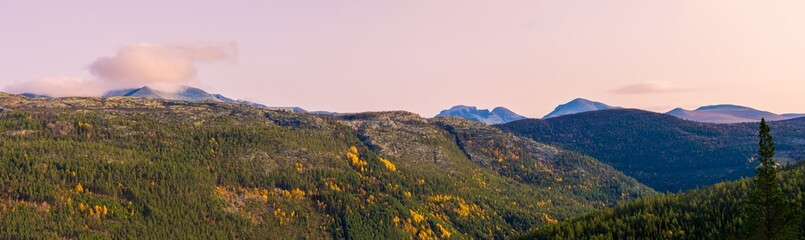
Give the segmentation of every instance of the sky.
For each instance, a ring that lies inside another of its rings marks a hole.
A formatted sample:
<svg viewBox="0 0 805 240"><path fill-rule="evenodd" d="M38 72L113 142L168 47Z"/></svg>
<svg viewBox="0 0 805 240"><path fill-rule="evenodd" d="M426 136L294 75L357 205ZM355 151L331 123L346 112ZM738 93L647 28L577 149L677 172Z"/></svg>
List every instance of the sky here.
<svg viewBox="0 0 805 240"><path fill-rule="evenodd" d="M39 91L56 95L97 96L110 89L152 85L167 89L180 85L198 86L208 91L273 106L298 106L306 109L345 112L407 110L429 117L454 105L472 105L483 109L504 106L522 115L541 118L559 104L581 97L618 106L664 112L676 107L690 108L723 103L743 105L778 113L805 112L805 1L685 0L663 1L630 0L606 1L477 1L473 0L407 1L296 0L290 1L80 1L0 1L0 88L9 92Z"/></svg>

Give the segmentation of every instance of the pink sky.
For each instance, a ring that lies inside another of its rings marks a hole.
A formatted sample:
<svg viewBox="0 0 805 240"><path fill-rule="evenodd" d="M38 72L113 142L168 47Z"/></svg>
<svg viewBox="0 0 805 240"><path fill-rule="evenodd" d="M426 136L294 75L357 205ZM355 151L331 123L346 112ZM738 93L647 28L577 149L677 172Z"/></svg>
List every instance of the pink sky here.
<svg viewBox="0 0 805 240"><path fill-rule="evenodd" d="M275 106L299 106L306 109L345 112L392 110L409 110L429 117L457 103L485 108L504 106L529 117L541 117L558 105L579 96L613 105L664 111L678 106L687 108L720 103L739 104L780 113L805 111L805 1L507 1L278 1L112 1L7 1L0 8L0 86L41 79L93 79L90 67L99 58L114 56L122 47L140 44L229 44L237 47L237 55L226 61L188 62L197 68L192 80L209 91Z"/></svg>

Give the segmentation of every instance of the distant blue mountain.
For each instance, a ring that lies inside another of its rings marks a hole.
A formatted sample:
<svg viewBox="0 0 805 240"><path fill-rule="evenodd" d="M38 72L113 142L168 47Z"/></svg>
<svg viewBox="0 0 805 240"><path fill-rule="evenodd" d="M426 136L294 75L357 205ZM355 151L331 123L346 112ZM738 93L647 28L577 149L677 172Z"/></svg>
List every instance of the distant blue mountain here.
<svg viewBox="0 0 805 240"><path fill-rule="evenodd" d="M787 114L781 114L781 116L786 117L788 119L800 118L805 117L805 114L798 114L794 113L791 113Z"/></svg>
<svg viewBox="0 0 805 240"><path fill-rule="evenodd" d="M21 95L30 98L44 98L48 99L53 98L47 95L38 94L32 93L23 93L19 95Z"/></svg>
<svg viewBox="0 0 805 240"><path fill-rule="evenodd" d="M666 113L686 120L701 122L716 123L729 123L752 122L759 122L763 118L770 121L777 121L795 118L798 116L805 116L801 114L788 114L780 115L773 113L743 106L726 104L719 105L704 106L693 110L687 110L680 108L678 108Z"/></svg>
<svg viewBox="0 0 805 240"><path fill-rule="evenodd" d="M307 113L322 115L338 115L341 113L329 111L310 111Z"/></svg>
<svg viewBox="0 0 805 240"><path fill-rule="evenodd" d="M458 105L446 110L441 111L436 117L449 117L447 116L459 117L488 124L500 124L527 118L517 114L510 110L503 107L497 107L490 111L487 109L478 109L473 106Z"/></svg>
<svg viewBox="0 0 805 240"><path fill-rule="evenodd" d="M561 116L566 115L585 112L601 110L615 109L619 109L619 107L610 106L600 102L591 101L586 99L581 98L577 98L567 103L558 106L551 112L542 118L547 119Z"/></svg>

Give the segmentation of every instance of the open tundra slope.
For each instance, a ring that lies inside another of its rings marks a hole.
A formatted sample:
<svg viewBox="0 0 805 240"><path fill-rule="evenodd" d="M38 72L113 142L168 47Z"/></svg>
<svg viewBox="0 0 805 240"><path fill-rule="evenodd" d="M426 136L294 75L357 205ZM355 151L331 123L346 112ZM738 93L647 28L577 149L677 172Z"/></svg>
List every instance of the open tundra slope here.
<svg viewBox="0 0 805 240"><path fill-rule="evenodd" d="M653 194L652 190L590 158L549 147L499 131L482 124L474 125L465 121L429 120L407 112L368 113L336 116L305 114L256 108L239 104L211 101L193 102L128 97L35 99L0 93L0 224L0 235L12 238L138 238L145 239L190 238L218 239L275 237L284 239L325 238L374 239L421 238L508 238L532 228L582 214L638 196ZM476 127L483 127L483 135L468 138L459 133ZM521 157L504 157L504 161L486 161L496 151ZM496 145L485 140L474 144L464 144L485 135L496 142L517 144ZM531 169L535 172L512 172L512 168ZM585 182L585 178L614 180Z"/></svg>

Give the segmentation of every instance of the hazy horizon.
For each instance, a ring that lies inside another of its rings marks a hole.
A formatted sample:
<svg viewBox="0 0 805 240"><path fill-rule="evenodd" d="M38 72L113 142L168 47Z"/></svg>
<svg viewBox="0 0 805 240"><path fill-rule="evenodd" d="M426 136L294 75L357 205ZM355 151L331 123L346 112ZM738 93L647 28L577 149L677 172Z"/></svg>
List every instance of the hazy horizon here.
<svg viewBox="0 0 805 240"><path fill-rule="evenodd" d="M28 1L9 4L0 11L5 20L0 22L5 41L2 47L0 86L2 91L91 96L113 89L147 85L167 90L185 84L234 98L253 101L272 106L296 106L311 110L346 112L408 110L429 117L455 105L467 105L490 109L500 105L527 117L540 118L558 106L578 97L617 106L664 112L679 107L689 109L712 104L737 104L780 114L805 112L805 95L800 93L805 86L805 29L798 26L805 21L805 2L701 1L518 1L514 2L456 1L420 1L392 2L350 1L183 2L143 1L122 4L103 1L46 2Z"/></svg>

